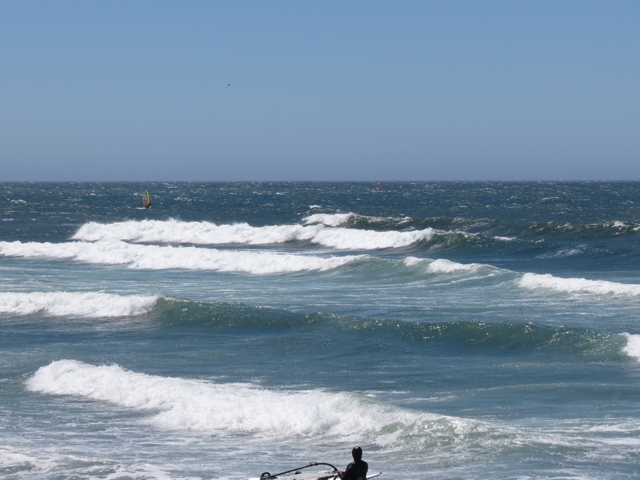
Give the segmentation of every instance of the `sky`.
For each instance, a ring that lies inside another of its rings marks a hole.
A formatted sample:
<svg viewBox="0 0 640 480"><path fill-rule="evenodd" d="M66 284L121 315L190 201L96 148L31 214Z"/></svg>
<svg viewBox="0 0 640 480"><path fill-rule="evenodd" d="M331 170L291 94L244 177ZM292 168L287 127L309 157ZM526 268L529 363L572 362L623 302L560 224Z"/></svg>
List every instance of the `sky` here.
<svg viewBox="0 0 640 480"><path fill-rule="evenodd" d="M212 1L64 1L0 0L0 181L284 181L595 180L640 180L640 1L415 1Z"/></svg>

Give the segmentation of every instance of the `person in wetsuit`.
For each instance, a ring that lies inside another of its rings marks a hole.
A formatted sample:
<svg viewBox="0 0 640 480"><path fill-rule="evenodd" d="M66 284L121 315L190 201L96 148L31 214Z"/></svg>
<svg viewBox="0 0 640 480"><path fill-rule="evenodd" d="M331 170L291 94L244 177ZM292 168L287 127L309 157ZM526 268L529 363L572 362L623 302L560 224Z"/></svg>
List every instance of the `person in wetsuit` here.
<svg viewBox="0 0 640 480"><path fill-rule="evenodd" d="M354 461L349 464L346 468L345 471L340 474L340 478L343 480L366 480L366 476L368 471L368 463L362 460L362 451L361 447L357 446L352 449L352 454Z"/></svg>

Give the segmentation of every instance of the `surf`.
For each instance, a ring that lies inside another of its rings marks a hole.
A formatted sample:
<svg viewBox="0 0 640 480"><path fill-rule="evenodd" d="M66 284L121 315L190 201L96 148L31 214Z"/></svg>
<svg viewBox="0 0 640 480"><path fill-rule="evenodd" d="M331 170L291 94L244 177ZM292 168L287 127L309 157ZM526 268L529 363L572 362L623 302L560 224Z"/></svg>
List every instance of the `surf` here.
<svg viewBox="0 0 640 480"><path fill-rule="evenodd" d="M269 389L247 383L217 383L210 381L153 375L127 370L118 365L96 365L68 359L55 361L38 369L25 383L30 391L43 394L73 397L108 403L139 412L138 422L166 430L193 431L221 436L230 435L247 435L262 439L283 437L292 438L338 439L365 440L381 446L390 446L398 441L411 442L417 430L428 443L451 442L478 428L477 422L435 414L419 412L394 406L357 394L310 389L304 390Z"/></svg>
<svg viewBox="0 0 640 480"><path fill-rule="evenodd" d="M118 222L110 224L101 224L90 222L80 227L71 239L92 242L110 240L117 240L138 243L188 244L205 245L273 245L294 242L308 242L322 246L339 250L374 250L403 248L420 243L428 242L433 239L440 243L444 237L471 237L469 233L440 231L429 227L418 230L372 230L338 227L355 214L343 214L336 219L334 215L328 220L326 215L308 217L305 221L306 225L272 225L257 227L244 223L218 225L210 222L184 222L171 219L162 221L152 220Z"/></svg>
<svg viewBox="0 0 640 480"><path fill-rule="evenodd" d="M363 258L363 256L325 256L254 251L222 250L194 247L182 247L132 244L116 240L107 240L98 242L39 243L35 242L0 242L0 255L12 257L41 258L56 260L70 260L99 265L122 265L128 268L154 270L168 269L207 270L232 273L245 273L259 275L331 270Z"/></svg>
<svg viewBox="0 0 640 480"><path fill-rule="evenodd" d="M121 295L97 292L0 292L0 316L25 316L39 314L55 317L105 318L137 316L151 312L160 296L156 295Z"/></svg>

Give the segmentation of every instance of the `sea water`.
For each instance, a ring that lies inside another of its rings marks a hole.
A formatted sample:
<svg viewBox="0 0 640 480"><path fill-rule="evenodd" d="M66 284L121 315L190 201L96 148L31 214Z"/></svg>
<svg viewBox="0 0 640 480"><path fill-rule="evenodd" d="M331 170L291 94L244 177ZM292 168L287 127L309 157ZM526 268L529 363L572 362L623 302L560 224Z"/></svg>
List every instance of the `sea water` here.
<svg viewBox="0 0 640 480"><path fill-rule="evenodd" d="M361 445L371 471L383 471L386 478L637 478L640 472L640 183L459 183L383 183L380 192L370 183L0 183L0 474L5 478L77 478L244 479L319 461L345 468L353 446ZM143 190L151 191L151 209L141 208Z"/></svg>

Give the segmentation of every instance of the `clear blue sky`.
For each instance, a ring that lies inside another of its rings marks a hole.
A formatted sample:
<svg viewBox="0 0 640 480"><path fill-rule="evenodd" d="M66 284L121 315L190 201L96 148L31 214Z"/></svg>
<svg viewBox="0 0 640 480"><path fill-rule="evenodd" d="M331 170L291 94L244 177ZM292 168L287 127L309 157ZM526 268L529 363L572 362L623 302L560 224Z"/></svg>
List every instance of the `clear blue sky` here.
<svg viewBox="0 0 640 480"><path fill-rule="evenodd" d="M550 180L614 179L640 180L640 2L636 1L190 1L4 1L0 1L0 181L33 180Z"/></svg>

